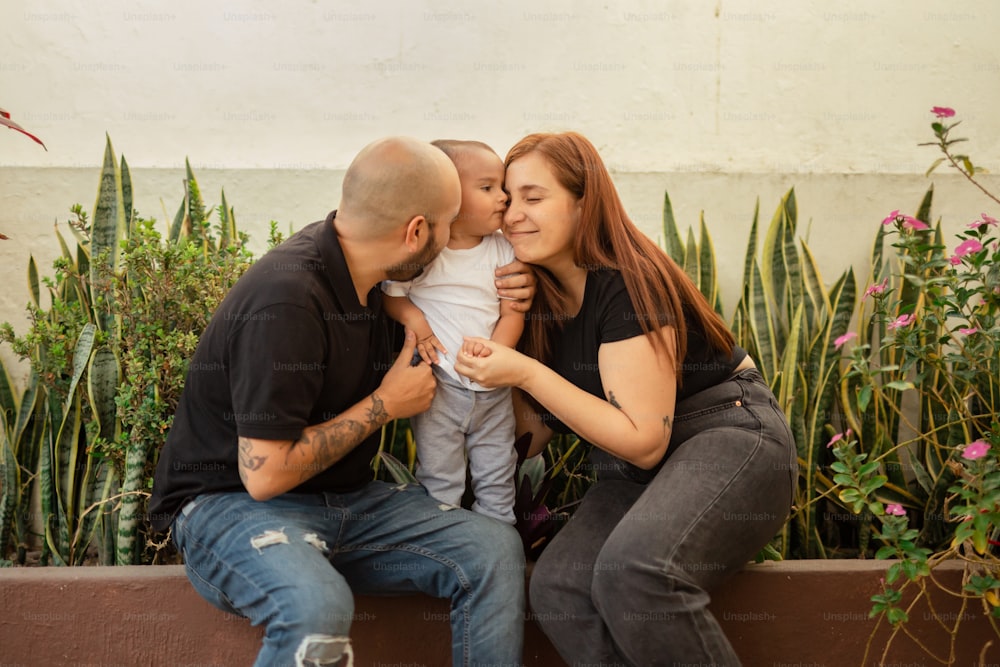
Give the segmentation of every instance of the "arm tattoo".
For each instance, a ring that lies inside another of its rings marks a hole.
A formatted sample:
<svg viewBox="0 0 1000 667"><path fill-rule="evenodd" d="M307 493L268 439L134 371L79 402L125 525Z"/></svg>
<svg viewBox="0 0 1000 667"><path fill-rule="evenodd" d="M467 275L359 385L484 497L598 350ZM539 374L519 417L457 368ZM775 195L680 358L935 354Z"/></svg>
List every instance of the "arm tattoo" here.
<svg viewBox="0 0 1000 667"><path fill-rule="evenodd" d="M261 468L267 460L266 456L253 455L253 443L249 438L239 437L239 473L242 481L246 484L247 471L255 471Z"/></svg>
<svg viewBox="0 0 1000 667"><path fill-rule="evenodd" d="M662 418L663 430L663 436L665 440L669 442L672 429L672 419L670 415L666 415ZM608 391L608 399L611 405L620 410L622 409L621 406L616 399L613 392Z"/></svg>
<svg viewBox="0 0 1000 667"><path fill-rule="evenodd" d="M328 468L343 458L366 437L389 421L390 417L381 398L373 392L371 398L371 406L367 408L367 424L351 419L342 419L338 421L332 421L312 427L303 433L294 446L311 449L312 465L303 466L300 477L303 481Z"/></svg>
<svg viewBox="0 0 1000 667"><path fill-rule="evenodd" d="M372 429L379 428L390 420L389 415L385 409L383 401L374 391L371 396L372 398L372 405L368 410L367 416Z"/></svg>
<svg viewBox="0 0 1000 667"><path fill-rule="evenodd" d="M349 452L370 432L359 422L349 419L338 422L319 425L303 433L293 446L311 449L313 464L302 466L301 477L303 481L326 469L341 459Z"/></svg>

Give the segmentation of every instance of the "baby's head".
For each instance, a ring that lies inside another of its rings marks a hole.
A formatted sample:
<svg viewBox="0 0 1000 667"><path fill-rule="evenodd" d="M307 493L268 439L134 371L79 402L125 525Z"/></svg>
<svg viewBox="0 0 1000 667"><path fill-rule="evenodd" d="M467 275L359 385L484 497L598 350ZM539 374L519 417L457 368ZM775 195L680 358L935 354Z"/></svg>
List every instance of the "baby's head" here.
<svg viewBox="0 0 1000 667"><path fill-rule="evenodd" d="M507 203L507 196L503 189L504 169L503 161L487 144L476 141L450 140L438 140L431 143L442 150L454 163L460 179L462 192L460 210L452 226L453 231L462 230L465 234L483 236L494 233L500 228Z"/></svg>

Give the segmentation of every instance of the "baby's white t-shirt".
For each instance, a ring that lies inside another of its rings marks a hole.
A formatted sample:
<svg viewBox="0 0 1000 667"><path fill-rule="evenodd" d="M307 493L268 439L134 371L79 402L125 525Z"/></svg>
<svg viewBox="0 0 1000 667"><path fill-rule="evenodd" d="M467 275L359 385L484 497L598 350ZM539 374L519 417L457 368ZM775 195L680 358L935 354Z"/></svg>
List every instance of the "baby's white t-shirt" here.
<svg viewBox="0 0 1000 667"><path fill-rule="evenodd" d="M439 368L464 387L480 391L486 389L454 371L454 364L465 336L490 338L499 318L499 299L495 282L495 269L515 260L513 249L502 233L498 232L484 237L478 245L472 248L455 250L445 247L417 278L405 282L383 281L382 292L392 296L408 296L411 302L421 310L435 335L448 351L447 355L439 354Z"/></svg>

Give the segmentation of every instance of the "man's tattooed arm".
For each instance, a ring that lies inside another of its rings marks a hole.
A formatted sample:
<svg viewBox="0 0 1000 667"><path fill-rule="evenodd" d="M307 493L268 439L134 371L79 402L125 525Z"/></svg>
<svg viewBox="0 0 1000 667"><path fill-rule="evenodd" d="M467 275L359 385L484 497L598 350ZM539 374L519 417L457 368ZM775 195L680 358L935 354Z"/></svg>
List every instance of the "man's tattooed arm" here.
<svg viewBox="0 0 1000 667"><path fill-rule="evenodd" d="M345 414L326 422L306 428L298 440L293 443L287 457L298 455L312 460L312 465L302 467L300 478L303 481L328 468L344 457L365 438L390 420L382 399L375 392L371 396L371 404L365 408L365 422L347 418Z"/></svg>
<svg viewBox="0 0 1000 667"><path fill-rule="evenodd" d="M239 437L239 474L244 485L254 497L266 499L285 492L337 463L367 437L392 419L378 394L373 393L366 402L359 403L328 421L305 428L297 440L273 440Z"/></svg>
<svg viewBox="0 0 1000 667"><path fill-rule="evenodd" d="M262 456L254 453L254 442L249 438L239 437L239 472L241 480L245 485L247 480L247 472L259 470L267 460L267 456Z"/></svg>

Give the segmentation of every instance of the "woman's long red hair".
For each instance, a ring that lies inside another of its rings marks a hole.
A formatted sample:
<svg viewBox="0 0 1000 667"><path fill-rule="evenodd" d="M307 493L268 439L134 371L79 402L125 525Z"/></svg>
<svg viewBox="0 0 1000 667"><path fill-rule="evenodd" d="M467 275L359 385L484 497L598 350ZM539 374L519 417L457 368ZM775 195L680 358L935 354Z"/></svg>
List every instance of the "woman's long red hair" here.
<svg viewBox="0 0 1000 667"><path fill-rule="evenodd" d="M528 153L537 152L545 157L559 183L576 197L581 206L580 225L574 241L574 260L576 265L592 270L606 268L620 271L643 331L655 347L668 350L661 328L670 323L676 333L676 356L672 362L681 380L681 363L686 354L687 329L685 315L703 330L708 344L718 352L729 353L735 343L734 336L683 270L660 248L636 227L626 213L609 174L594 146L583 136L574 132L556 134L538 133L527 136L510 149L505 161L506 166ZM556 277L542 267L536 267L538 290L531 309L520 347L528 354L546 362L550 359L552 335L568 317L567 307Z"/></svg>

